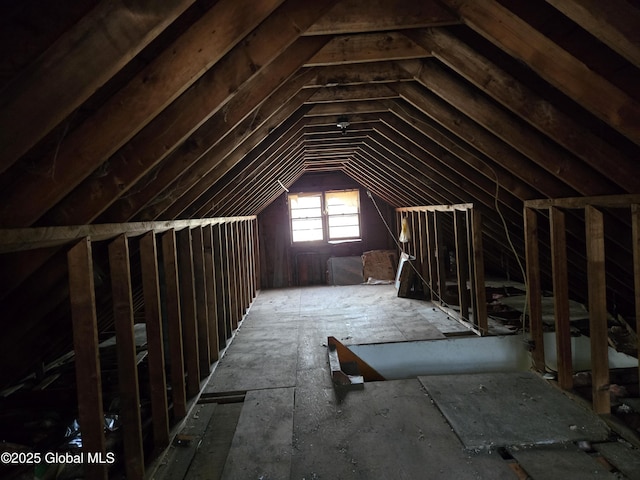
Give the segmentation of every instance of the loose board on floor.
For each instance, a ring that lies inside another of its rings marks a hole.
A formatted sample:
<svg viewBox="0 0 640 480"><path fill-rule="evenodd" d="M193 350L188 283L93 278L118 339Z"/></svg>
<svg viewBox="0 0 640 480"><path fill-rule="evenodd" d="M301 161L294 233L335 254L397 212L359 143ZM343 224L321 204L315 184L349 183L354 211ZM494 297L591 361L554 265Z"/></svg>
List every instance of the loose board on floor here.
<svg viewBox="0 0 640 480"><path fill-rule="evenodd" d="M549 480L579 480L602 479L619 479L619 477L609 471L605 465L572 444L564 445L539 446L523 449L509 450L511 454L520 465L532 479Z"/></svg>
<svg viewBox="0 0 640 480"><path fill-rule="evenodd" d="M294 399L294 388L276 388L264 390L256 390L247 392L240 417L223 472L222 478L226 480L267 479L288 479L291 466Z"/></svg>
<svg viewBox="0 0 640 480"><path fill-rule="evenodd" d="M586 410L535 374L530 372L469 374L418 377L420 381L466 447L470 449L489 449L502 446L563 443L581 440L602 441L608 437L609 431L605 423L592 412Z"/></svg>
<svg viewBox="0 0 640 480"><path fill-rule="evenodd" d="M439 411L429 400L416 378L409 380L399 380L380 382L366 382L363 390L351 391L340 402L332 388L319 390L313 386L301 386L296 388L295 405L293 459L290 479L380 479L411 480L420 479L439 480L516 479L508 464L496 453L466 451Z"/></svg>

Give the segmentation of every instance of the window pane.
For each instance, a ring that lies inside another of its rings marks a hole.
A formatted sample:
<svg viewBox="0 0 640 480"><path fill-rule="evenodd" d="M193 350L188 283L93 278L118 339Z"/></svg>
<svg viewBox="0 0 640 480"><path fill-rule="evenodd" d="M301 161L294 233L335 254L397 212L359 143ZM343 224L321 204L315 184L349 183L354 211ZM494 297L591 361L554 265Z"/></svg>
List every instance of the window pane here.
<svg viewBox="0 0 640 480"><path fill-rule="evenodd" d="M348 226L359 226L359 220L358 215L341 215L339 216L329 216L329 227Z"/></svg>
<svg viewBox="0 0 640 480"><path fill-rule="evenodd" d="M330 227L329 235L332 240L338 239L355 238L360 238L359 226L341 226L339 227Z"/></svg>
<svg viewBox="0 0 640 480"><path fill-rule="evenodd" d="M319 218L322 216L321 207L315 208L291 209L291 217L295 219L296 218Z"/></svg>
<svg viewBox="0 0 640 480"><path fill-rule="evenodd" d="M348 191L326 192L325 196L327 212L330 215L354 213L358 213L359 209L359 190L350 190Z"/></svg>
<svg viewBox="0 0 640 480"><path fill-rule="evenodd" d="M288 195L291 221L292 242L316 241L324 239L322 213L322 202L321 193L315 194L292 194Z"/></svg>

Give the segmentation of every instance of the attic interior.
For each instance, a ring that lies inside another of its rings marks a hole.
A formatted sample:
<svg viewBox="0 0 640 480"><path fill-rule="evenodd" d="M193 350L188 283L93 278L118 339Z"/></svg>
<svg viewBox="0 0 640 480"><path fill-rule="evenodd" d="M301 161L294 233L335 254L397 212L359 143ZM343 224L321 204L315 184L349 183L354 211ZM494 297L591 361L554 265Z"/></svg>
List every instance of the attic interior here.
<svg viewBox="0 0 640 480"><path fill-rule="evenodd" d="M563 392L573 395L638 449L638 330L640 299L640 0L501 0L315 0L166 0L60 1L27 0L0 3L0 319L0 442L15 455L68 448L69 428L82 431L83 452L111 452L108 418L118 412L118 465L85 463L84 478L143 478L175 438L255 302L265 292L336 284L333 267L361 261L370 251L409 256L407 301L423 301L425 311L437 307L479 337L516 333L525 337L532 370ZM28 465L0 465L2 477L34 475ZM635 366L619 368L610 360L611 350L636 359ZM578 367L576 344L581 337L588 345L587 368ZM505 284L526 294L510 300ZM336 197L347 210L331 213Z"/></svg>

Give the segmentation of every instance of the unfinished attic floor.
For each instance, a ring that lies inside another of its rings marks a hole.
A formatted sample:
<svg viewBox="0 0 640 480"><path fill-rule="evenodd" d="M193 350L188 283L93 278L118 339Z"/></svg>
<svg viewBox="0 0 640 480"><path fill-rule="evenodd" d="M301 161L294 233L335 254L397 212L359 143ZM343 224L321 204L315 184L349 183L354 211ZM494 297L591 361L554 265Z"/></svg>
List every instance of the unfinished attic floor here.
<svg viewBox="0 0 640 480"><path fill-rule="evenodd" d="M640 478L640 454L628 444L611 440L606 424L531 373L430 376L390 381L365 383L364 388L338 396L331 381L327 353L327 336L333 336L346 344L353 344L438 339L461 334L467 329L426 302L397 297L394 286L360 285L335 287L313 287L263 291L258 295L178 436L156 468L153 479L272 479L525 479ZM588 453L575 446L583 439L599 446ZM510 443L499 449L503 437Z"/></svg>

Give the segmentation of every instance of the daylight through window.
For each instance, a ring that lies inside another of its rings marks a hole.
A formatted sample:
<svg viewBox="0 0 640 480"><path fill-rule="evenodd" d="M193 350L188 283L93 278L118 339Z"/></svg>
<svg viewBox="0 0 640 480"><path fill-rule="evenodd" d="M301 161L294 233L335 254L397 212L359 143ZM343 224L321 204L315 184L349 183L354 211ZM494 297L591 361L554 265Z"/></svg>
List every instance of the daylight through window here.
<svg viewBox="0 0 640 480"><path fill-rule="evenodd" d="M360 227L359 190L349 190L333 191L310 193L302 193L288 194L289 202L292 242L325 241L334 242L360 239L361 234Z"/></svg>

